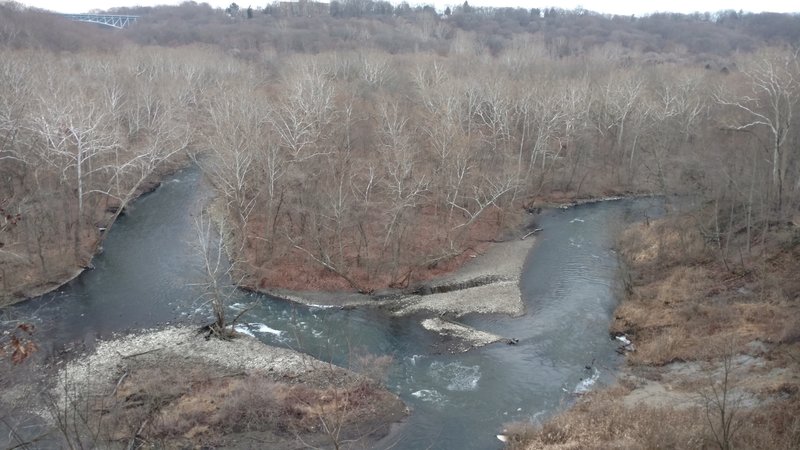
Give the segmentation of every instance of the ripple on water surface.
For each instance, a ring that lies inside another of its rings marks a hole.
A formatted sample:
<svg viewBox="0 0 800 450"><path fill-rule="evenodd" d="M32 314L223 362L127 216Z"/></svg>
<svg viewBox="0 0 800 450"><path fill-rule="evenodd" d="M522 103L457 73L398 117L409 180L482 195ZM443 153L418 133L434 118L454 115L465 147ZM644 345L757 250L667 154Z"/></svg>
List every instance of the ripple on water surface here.
<svg viewBox="0 0 800 450"><path fill-rule="evenodd" d="M478 389L478 383L481 377L480 367L478 365L470 366L464 365L458 362L446 363L435 361L430 365L430 373L432 377L442 385L445 385L446 389L450 391L472 391Z"/></svg>
<svg viewBox="0 0 800 450"><path fill-rule="evenodd" d="M518 346L496 345L462 355L440 355L430 351L439 338L423 330L413 318L394 318L369 310L340 310L336 308L305 308L265 296L241 293L230 302L231 317L245 310L240 330L267 342L303 350L323 360L347 366L357 348L373 354L395 356L388 383L415 409L394 449L441 448L495 448L499 443L493 435L506 421L534 419L560 408L565 397L594 387L610 370L598 371L594 367L613 367L616 345L608 339L608 321L615 302L613 285L617 261L612 249L616 217L648 207L630 202L589 206L543 214L534 258L529 258L522 275L522 293L527 315L515 319L502 316L465 318L470 326L521 339ZM183 173L180 183L168 182L166 187L137 203L136 211L115 226L105 244L107 253L97 258L97 270L83 275L62 292L18 308L19 312L50 321L55 332L47 335L56 342L70 341L96 331L116 331L134 326L151 326L176 311L186 319L208 316L209 310L191 284L197 282L197 256L187 242L193 234L191 211L185 208L197 199L197 173Z"/></svg>

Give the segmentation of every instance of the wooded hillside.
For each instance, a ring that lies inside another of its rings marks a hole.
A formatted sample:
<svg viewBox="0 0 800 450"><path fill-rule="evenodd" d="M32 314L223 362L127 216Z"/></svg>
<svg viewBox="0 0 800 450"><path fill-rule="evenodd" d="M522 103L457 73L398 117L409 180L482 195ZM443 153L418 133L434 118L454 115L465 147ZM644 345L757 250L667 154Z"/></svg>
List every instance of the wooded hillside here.
<svg viewBox="0 0 800 450"><path fill-rule="evenodd" d="M454 266L494 238L528 210L548 202L625 193L687 194L714 207L710 219L698 223L710 243L717 246L738 229L752 237L797 215L800 202L799 114L798 16L761 14L657 15L641 18L603 16L585 11L459 8L442 17L425 8L344 2L330 13L298 18L276 8L224 11L189 2L173 7L119 9L111 12L142 15L136 24L121 32L78 23L11 4L0 5L0 91L0 156L1 164L0 282L5 298L21 299L45 285L54 285L88 262L100 237L122 207L182 155L194 155L218 193L217 220L228 234L231 253L248 287L372 290L406 286Z"/></svg>

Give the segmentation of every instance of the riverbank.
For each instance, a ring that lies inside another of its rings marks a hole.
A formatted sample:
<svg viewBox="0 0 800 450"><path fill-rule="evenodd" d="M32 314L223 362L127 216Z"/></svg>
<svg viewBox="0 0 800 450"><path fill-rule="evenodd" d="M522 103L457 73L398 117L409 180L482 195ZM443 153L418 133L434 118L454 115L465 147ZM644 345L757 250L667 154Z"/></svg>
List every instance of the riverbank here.
<svg viewBox="0 0 800 450"><path fill-rule="evenodd" d="M695 448L731 445L744 448L796 448L800 440L800 312L797 301L800 297L800 283L795 276L800 272L800 228L795 223L772 229L767 238L738 253L737 262L721 260L713 247L707 246L699 229L689 217L675 217L630 227L621 237L620 250L628 266L628 293L617 309L611 331L616 335L624 335L634 343L615 385L584 396L570 409L538 427L528 423L508 426L509 448Z"/></svg>
<svg viewBox="0 0 800 450"><path fill-rule="evenodd" d="M110 197L94 202L86 202L87 216L82 222L83 227L77 234L81 236L78 250L73 250L74 243L66 240L58 241L62 236L55 235L55 230L48 230L49 235L39 237L36 250L29 248L18 255L10 252L0 253L0 268L3 274L3 279L0 283L0 307L7 306L40 296L57 289L76 278L85 271L93 269L92 258L102 252L103 240L118 218L141 197L156 190L164 179L189 165L187 156L180 156L159 166L152 174L140 183L129 200L124 203ZM67 210L74 211L78 208L71 199L63 200ZM38 218L21 216L20 222L42 220ZM51 209L55 210L63 206L54 204ZM51 197L45 201L53 201Z"/></svg>
<svg viewBox="0 0 800 450"><path fill-rule="evenodd" d="M336 238L344 262L336 263L333 248L321 249L323 256L309 251L310 245L284 248L277 242L271 242L273 248L268 252L264 251L263 246L249 243L235 256L240 262L242 280L240 284L244 288L304 303L309 301L318 305L357 306L367 303L373 298L385 299L416 292L426 286L437 284L458 273L476 257L484 255L497 245L524 236L534 228L525 228L531 214L554 208L564 209L585 204L651 195L620 190L608 189L602 191L585 193L557 191L541 193L527 202L524 208L517 204L503 208L495 206L488 208L462 231L456 232L462 226L460 214L446 214L435 208L420 208L414 224L410 226L414 233L406 233L400 246L404 253L403 258L391 260L385 248L374 247L376 242L382 242L383 227L367 226L357 232L362 234L363 242L353 244L349 236ZM252 218L249 228L262 230L265 225ZM236 231L232 229L229 242L237 242ZM357 255L349 254L355 251L350 247L358 248Z"/></svg>
<svg viewBox="0 0 800 450"><path fill-rule="evenodd" d="M517 232L505 241L493 243L480 254L475 254L461 267L449 274L406 290L387 290L371 295L351 293L296 292L274 289L261 289L260 292L294 302L313 307L333 307L338 308L375 307L384 309L396 316L416 316L424 328L445 338L448 342L443 351L455 353L465 351L499 341L512 342L514 338L487 333L453 321L458 318L472 314L500 314L518 317L525 313L519 286L519 281L524 263L535 242L532 232L536 229L529 227ZM441 317L449 318L447 325L442 323Z"/></svg>
<svg viewBox="0 0 800 450"><path fill-rule="evenodd" d="M416 411L396 437L398 448L448 447L453 446L491 448L495 431L502 427L503 420L550 408L560 402L562 387L571 389L595 355L601 368L613 357L613 349L606 340L610 306L614 304L612 289L605 289L616 272L616 257L609 250L619 214L641 209L641 204L612 203L570 210L552 210L537 217L538 225L545 230L534 245L538 246L523 274L523 289L532 301L527 316L515 320L504 316L468 316L458 321L499 335L520 338L516 345L502 344L456 357L441 354L453 339L440 338L415 323L427 313L433 326L450 326L456 318L420 311L407 318L393 319L382 311L345 311L303 307L239 292L231 300L237 310L249 303L255 305L244 321L252 333L272 333L259 336L266 342L280 342L302 348L323 359L354 362L351 348L382 354L390 350L395 357L391 372L391 389L414 406ZM153 277L154 292L128 289L121 275L103 277L113 281L110 288L97 291L98 295L119 288L129 294L121 297L101 295L85 311L102 309L104 303L112 303L112 309L93 316L67 315L76 310L68 299L58 299L64 312L40 316L45 324L51 317L63 324L106 323L130 303L134 306L117 329L128 326L137 309L163 310L161 303L182 298L178 311L193 311L192 297L170 289L176 280L186 280L175 261L190 264L192 253L158 240L150 242L159 251L177 255L176 259L160 260L157 268L172 267L165 278ZM152 221L136 222L143 216L154 217L160 222L176 218L151 213L188 203L183 195L194 183L165 183L165 188L139 206L141 214L132 214L116 232L136 246L140 230L174 241L182 240L185 219L180 227L154 228ZM108 254L98 262L98 269L87 278L105 274L106 262L141 274L152 261L147 251L138 258L115 238L107 242ZM545 336L559 345L544 349L539 345ZM175 189L179 201L160 202ZM480 411L508 411L508 415L492 416ZM481 257L471 258L471 267L481 267ZM87 327L77 337L88 336L97 328ZM546 375L537 371L542 365L554 368ZM74 305L85 305L87 300L76 296ZM110 260L113 255L122 255L122 261ZM559 286L570 286L566 292Z"/></svg>
<svg viewBox="0 0 800 450"><path fill-rule="evenodd" d="M457 292L493 287L502 291L507 284L518 282L521 270L529 252L536 240L532 235L523 239L531 230L523 229L505 241L493 243L485 248L483 252L471 254L469 260L451 273L407 289L389 289L370 294L347 292L298 291L270 288L263 288L255 291L311 307L325 307L348 308L364 306L377 306L392 310L399 315L408 315L423 310L439 313L450 313L460 316L472 313L494 313L499 314L520 315L524 312L521 300L518 295L500 295L495 304L488 304L479 300L473 296L469 301L457 301Z"/></svg>
<svg viewBox="0 0 800 450"><path fill-rule="evenodd" d="M64 439L81 439L98 446L151 444L170 448L203 446L249 448L267 445L271 448L306 448L310 446L333 446L352 441L355 448L366 448L389 433L391 425L400 421L409 413L400 399L380 386L379 374L360 375L295 351L266 345L254 338L242 335L232 340L207 339L191 327L170 327L145 331L100 342L92 353L58 365L55 385L46 392L39 414L58 430ZM74 416L69 411L88 411L88 415ZM28 397L19 401L32 402Z"/></svg>

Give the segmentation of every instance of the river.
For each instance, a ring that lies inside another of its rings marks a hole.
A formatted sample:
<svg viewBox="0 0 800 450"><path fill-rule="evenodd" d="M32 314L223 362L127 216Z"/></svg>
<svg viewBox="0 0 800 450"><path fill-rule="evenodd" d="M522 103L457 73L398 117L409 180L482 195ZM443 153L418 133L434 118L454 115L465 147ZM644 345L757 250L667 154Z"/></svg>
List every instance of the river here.
<svg viewBox="0 0 800 450"><path fill-rule="evenodd" d="M347 367L353 355L365 353L394 356L387 383L414 411L404 425L381 445L395 449L491 449L503 446L496 438L504 423L515 421L542 421L574 400L574 390L610 382L619 359L607 330L619 295L617 256L612 247L623 224L660 214L660 202L651 198L596 203L562 210L548 210L538 217L537 241L524 266L520 284L527 311L523 317L469 316L463 321L479 329L519 339L519 345L495 344L460 355L438 354L439 337L422 329L417 318L391 318L379 310L364 309L350 310L309 308L266 296L243 292L230 304L232 314L244 305L255 305L244 317L251 333L268 344L289 347ZM194 249L194 219L211 194L197 168L188 168L168 178L158 190L137 200L127 214L118 220L104 242L105 251L94 259L94 267L57 291L7 309L5 315L30 319L38 326L36 335L46 355L58 353L67 345L90 348L95 341L117 333L179 322L206 322L209 309L199 301L200 257Z"/></svg>

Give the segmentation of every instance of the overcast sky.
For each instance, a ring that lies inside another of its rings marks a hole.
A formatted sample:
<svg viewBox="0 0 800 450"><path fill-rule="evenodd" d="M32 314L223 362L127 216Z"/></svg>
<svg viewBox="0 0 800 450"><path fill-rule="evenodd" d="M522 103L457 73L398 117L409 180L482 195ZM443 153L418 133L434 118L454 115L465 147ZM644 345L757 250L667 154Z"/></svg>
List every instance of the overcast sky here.
<svg viewBox="0 0 800 450"><path fill-rule="evenodd" d="M605 13L620 14L643 14L655 12L676 12L689 13L697 11L704 12L714 12L722 10L742 10L752 12L800 12L800 1L796 0L653 0L581 0L472 0L468 2L474 6L541 8L553 6L568 9L573 9L579 6L589 10ZM94 9L107 9L112 7L141 5L148 6L163 4L179 4L181 0L18 0L23 4L58 12L71 13L87 12ZM411 4L434 4L440 11L449 5L461 4L459 1L441 0L423 1L407 0ZM260 0L256 2L249 0L235 0L241 8L265 6L271 0ZM227 7L233 0L209 0L208 3L215 7ZM391 1L394 5L400 1Z"/></svg>

